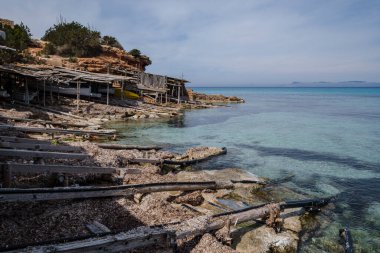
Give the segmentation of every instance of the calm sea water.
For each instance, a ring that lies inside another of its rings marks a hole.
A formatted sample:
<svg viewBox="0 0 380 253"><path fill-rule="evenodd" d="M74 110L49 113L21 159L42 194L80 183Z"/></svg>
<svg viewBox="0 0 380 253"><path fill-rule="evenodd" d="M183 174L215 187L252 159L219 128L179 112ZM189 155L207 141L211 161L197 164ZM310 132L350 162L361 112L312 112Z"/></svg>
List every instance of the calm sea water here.
<svg viewBox="0 0 380 253"><path fill-rule="evenodd" d="M194 88L195 91L213 94L233 95L245 98L246 104L234 104L223 108L186 111L183 117L158 122L149 120L132 123L118 123L113 125L126 135L125 143L160 144L171 150L182 151L191 146L199 145L212 146L226 146L229 154L206 164L215 168L239 167L261 176L273 179L295 174L295 177L285 185L310 196L320 197L338 195L331 223L312 239L303 244L301 252L339 252L333 245L337 239L338 230L343 226L350 225L358 252L380 252L380 88Z"/></svg>

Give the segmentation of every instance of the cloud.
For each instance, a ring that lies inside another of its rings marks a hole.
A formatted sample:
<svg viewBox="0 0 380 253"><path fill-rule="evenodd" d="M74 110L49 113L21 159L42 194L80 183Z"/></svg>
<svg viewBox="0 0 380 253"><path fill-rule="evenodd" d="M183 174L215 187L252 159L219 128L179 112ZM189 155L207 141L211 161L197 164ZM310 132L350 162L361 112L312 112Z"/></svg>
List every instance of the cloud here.
<svg viewBox="0 0 380 253"><path fill-rule="evenodd" d="M110 1L92 0L40 1L2 0L0 16L27 23L35 37L41 37L46 29L56 22L60 14L68 20L76 20L84 24L89 24L102 32L117 37L126 49L138 48L152 59L153 65L147 68L149 72L178 76L182 74L196 85L238 85L261 84L284 84L295 80L310 81L328 80L333 81L356 80L380 81L380 32L378 28L380 24L380 1L345 1L341 0L331 1L228 1L224 0L194 1L126 1L118 0Z"/></svg>

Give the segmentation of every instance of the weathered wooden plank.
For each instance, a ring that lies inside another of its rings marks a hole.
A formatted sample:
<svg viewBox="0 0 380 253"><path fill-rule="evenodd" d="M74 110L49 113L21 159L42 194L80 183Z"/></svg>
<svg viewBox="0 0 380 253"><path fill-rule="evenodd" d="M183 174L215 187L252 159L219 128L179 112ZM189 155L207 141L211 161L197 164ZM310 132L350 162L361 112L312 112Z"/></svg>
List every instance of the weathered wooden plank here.
<svg viewBox="0 0 380 253"><path fill-rule="evenodd" d="M66 122L58 122L45 120L37 119L22 118L12 117L8 117L0 116L0 118L3 118L9 120L23 122L32 122L37 123L54 125L66 127L77 127L79 128L93 126L95 125L89 124L81 124Z"/></svg>
<svg viewBox="0 0 380 253"><path fill-rule="evenodd" d="M38 201L51 200L70 199L93 198L119 196L131 196L138 193L145 193L169 191L190 191L208 189L213 189L232 188L235 186L230 182L221 182L209 181L207 182L175 182L161 183L139 184L103 187L72 187L50 188L19 189L0 189L0 202L29 201Z"/></svg>
<svg viewBox="0 0 380 253"><path fill-rule="evenodd" d="M41 158L62 159L84 159L89 157L89 155L80 153L68 153L58 152L38 151L24 150L6 149L2 149L1 147L0 152L0 156L18 157L27 158Z"/></svg>
<svg viewBox="0 0 380 253"><path fill-rule="evenodd" d="M37 143L50 144L50 141L45 140L41 140L29 138L24 138L12 136L0 136L0 141L7 142L24 143Z"/></svg>
<svg viewBox="0 0 380 253"><path fill-rule="evenodd" d="M163 162L163 160L157 159L151 159L139 158L135 158L133 159L129 159L128 162L131 163L143 163L158 164L162 164Z"/></svg>
<svg viewBox="0 0 380 253"><path fill-rule="evenodd" d="M174 233L169 231L165 231L161 228L140 227L126 232L122 232L117 234L100 237L91 238L83 240L58 244L54 244L32 247L28 247L24 249L16 249L5 252L12 253L27 253L31 252L36 253L57 252L62 253L93 253L110 252L108 253L126 252L130 250L142 248L157 245L166 248L174 247L176 238Z"/></svg>
<svg viewBox="0 0 380 253"><path fill-rule="evenodd" d="M0 164L7 167L14 173L26 174L29 173L57 173L80 174L111 174L120 172L118 168L106 167L84 166L80 166L58 165L53 165L31 164L15 164L10 163L6 164ZM140 171L136 169L124 169L126 173L130 172L130 174L135 173Z"/></svg>
<svg viewBox="0 0 380 253"><path fill-rule="evenodd" d="M143 150L158 150L163 148L156 146L148 146L130 145L112 144L98 144L98 145L100 148L109 149L123 150L122 149L128 150L132 149Z"/></svg>
<svg viewBox="0 0 380 253"><path fill-rule="evenodd" d="M23 127L7 125L0 125L0 130L4 131L15 130L23 132L38 133L53 133L70 134L87 135L108 136L112 136L117 132L114 130L106 130L93 131L75 130L62 129L52 128L45 128L27 127Z"/></svg>
<svg viewBox="0 0 380 253"><path fill-rule="evenodd" d="M56 145L40 143L24 143L4 142L0 142L0 148L24 149L29 150L53 151L68 152L77 152L77 153L82 151L80 147L70 146L60 145Z"/></svg>

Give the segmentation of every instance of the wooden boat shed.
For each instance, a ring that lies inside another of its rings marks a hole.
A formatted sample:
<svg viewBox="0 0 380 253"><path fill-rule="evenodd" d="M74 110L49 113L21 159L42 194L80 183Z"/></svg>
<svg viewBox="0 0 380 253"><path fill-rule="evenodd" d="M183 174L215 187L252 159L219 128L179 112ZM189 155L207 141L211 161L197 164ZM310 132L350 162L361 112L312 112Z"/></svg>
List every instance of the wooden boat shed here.
<svg viewBox="0 0 380 253"><path fill-rule="evenodd" d="M0 89L2 93L7 92L12 98L24 101L26 104L35 97L45 105L46 101L46 93L50 93L51 102L53 97L52 93L58 93L58 98L60 94L60 89L66 88L71 90L71 95L76 96L78 101L81 95L92 96L96 97L97 92L102 92L106 93L106 103L109 104L110 94L112 94L112 85L117 83L122 90L127 89L135 92L161 103L170 101L180 103L188 100L188 96L185 85L188 81L181 79L171 77L124 69L110 69L110 74L97 73L58 67L42 65L0 65ZM96 93L83 94L83 88L86 88ZM121 91L121 100L125 94ZM39 98L40 93L44 96ZM64 95L62 91L60 95Z"/></svg>
<svg viewBox="0 0 380 253"><path fill-rule="evenodd" d="M139 93L142 96L147 96L152 98L157 102L164 102L172 101L176 102L181 103L181 101L188 101L188 95L185 86L189 81L183 79L160 75L143 72L127 69L116 68L112 68L111 73L119 75L123 75L132 78L127 82L133 86L135 91Z"/></svg>
<svg viewBox="0 0 380 253"><path fill-rule="evenodd" d="M33 96L38 95L39 100L39 93L42 92L43 96L43 103L45 106L46 100L46 93L49 92L52 101L53 86L64 85L67 87L76 87L76 95L78 102L81 94L81 85L85 84L90 86L98 87L100 86L107 89L107 104L109 104L109 94L110 87L114 82L125 83L131 79L130 77L108 74L95 73L64 68L40 65L0 65L0 87L9 93L13 98L18 94L22 93L21 100L28 104L32 95Z"/></svg>

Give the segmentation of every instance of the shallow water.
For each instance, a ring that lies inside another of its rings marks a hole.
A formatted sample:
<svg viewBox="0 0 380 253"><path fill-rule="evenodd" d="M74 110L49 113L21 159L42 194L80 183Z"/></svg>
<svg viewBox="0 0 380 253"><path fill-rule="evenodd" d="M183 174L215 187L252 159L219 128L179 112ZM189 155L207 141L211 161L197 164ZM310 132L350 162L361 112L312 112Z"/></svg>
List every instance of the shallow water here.
<svg viewBox="0 0 380 253"><path fill-rule="evenodd" d="M332 223L326 227L316 236L302 244L301 252L339 252L339 246L335 245L338 239L338 229L349 224L351 228L357 252L380 252L380 88L195 88L196 91L213 94L234 95L245 98L246 104L235 104L223 108L187 111L184 116L173 119L157 121L145 120L137 122L113 123L113 127L118 128L127 138L122 142L131 143L164 145L167 149L183 152L186 148L194 145L217 146L227 146L228 154L202 165L204 167L222 168L227 167L240 167L261 176L273 179L291 175L295 176L285 185L310 196L319 197L337 195L337 200Z"/></svg>

